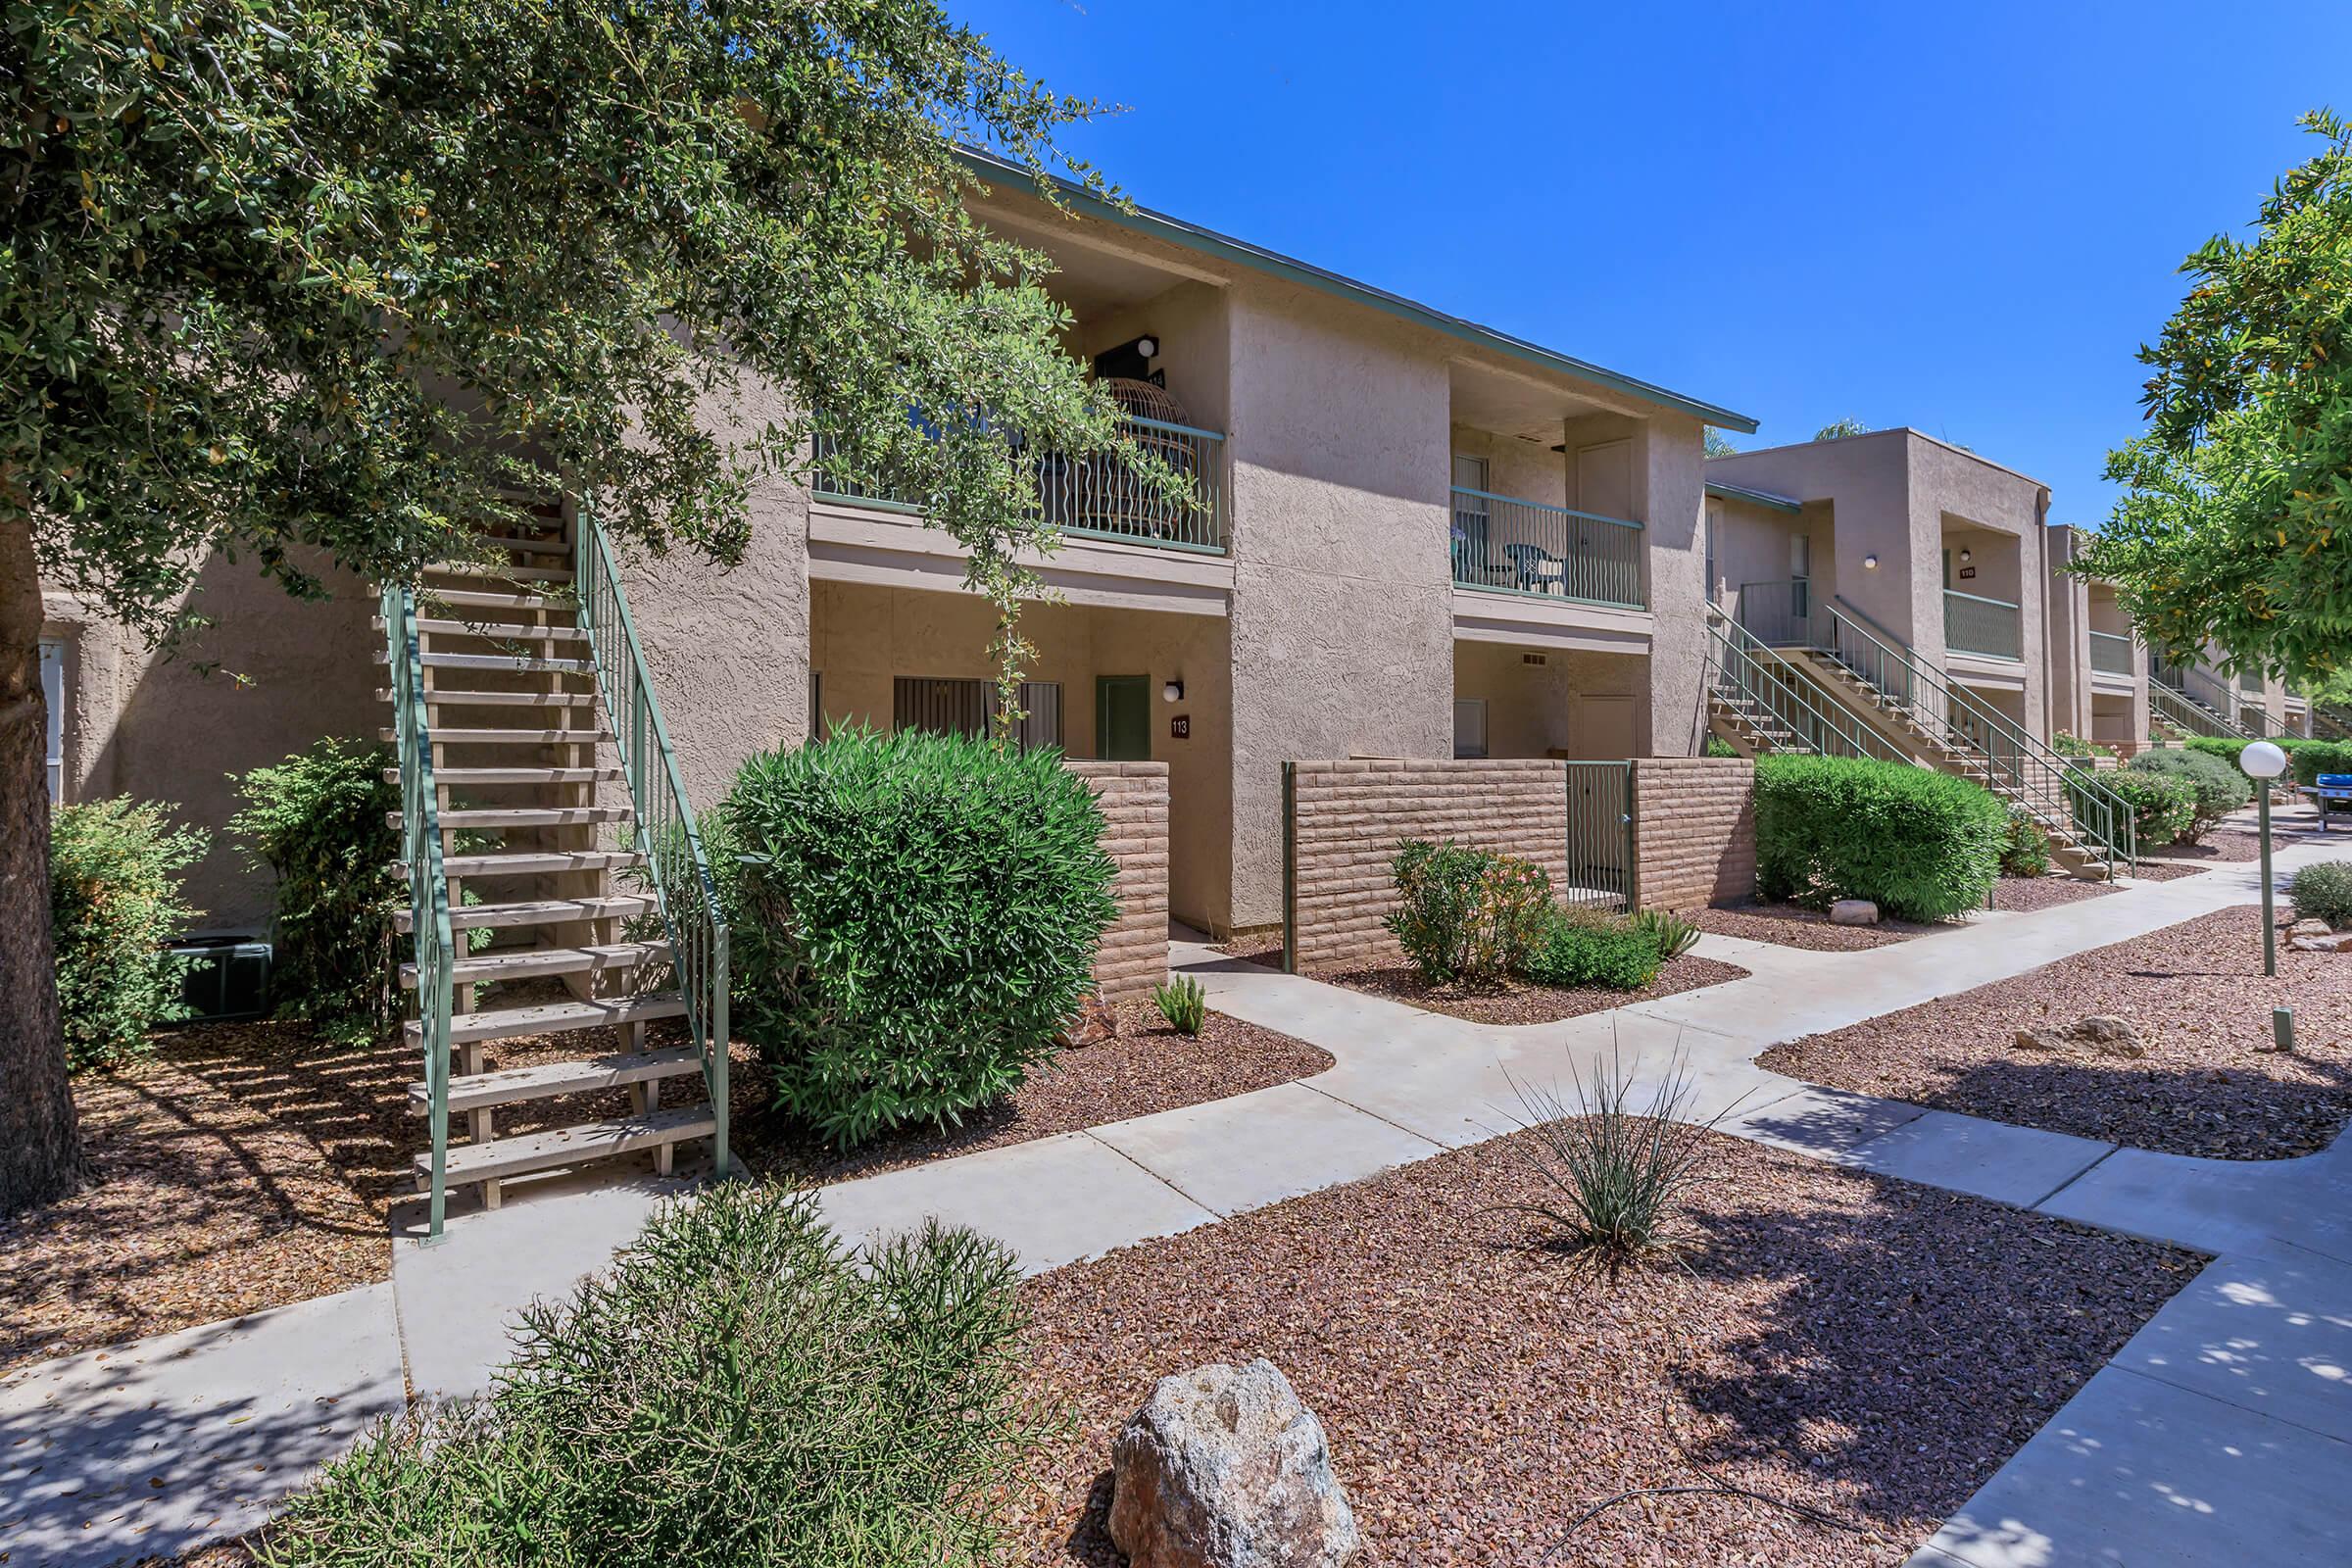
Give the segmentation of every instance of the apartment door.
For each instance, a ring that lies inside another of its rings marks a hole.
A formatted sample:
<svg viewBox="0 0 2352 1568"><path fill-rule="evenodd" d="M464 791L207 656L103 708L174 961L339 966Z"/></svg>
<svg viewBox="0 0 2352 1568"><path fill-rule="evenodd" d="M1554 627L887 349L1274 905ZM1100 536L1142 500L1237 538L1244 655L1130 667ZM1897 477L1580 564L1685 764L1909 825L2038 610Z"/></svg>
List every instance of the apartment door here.
<svg viewBox="0 0 2352 1568"><path fill-rule="evenodd" d="M1630 695L1586 697L1578 705L1575 715L1575 751L1578 760L1606 760L1629 759L1635 755L1635 723L1634 699Z"/></svg>
<svg viewBox="0 0 2352 1568"><path fill-rule="evenodd" d="M1150 678L1146 675L1108 675L1097 677L1097 750L1101 760L1151 760Z"/></svg>

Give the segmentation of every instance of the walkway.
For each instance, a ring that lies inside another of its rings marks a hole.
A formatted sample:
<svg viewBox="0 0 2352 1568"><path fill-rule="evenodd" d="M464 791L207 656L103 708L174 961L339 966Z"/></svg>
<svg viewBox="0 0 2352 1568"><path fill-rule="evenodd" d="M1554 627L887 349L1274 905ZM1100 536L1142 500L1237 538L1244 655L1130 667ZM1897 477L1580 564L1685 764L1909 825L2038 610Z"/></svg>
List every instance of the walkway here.
<svg viewBox="0 0 2352 1568"><path fill-rule="evenodd" d="M2220 1254L1914 1558L1914 1568L2056 1568L2069 1564L2284 1564L2352 1561L2352 1138L2308 1158L2252 1165L2152 1154L1806 1085L1753 1065L1765 1046L1905 1007L2257 897L2255 868L2230 864L2205 874L1861 953L1812 953L1708 936L1698 951L1750 968L1748 979L1549 1026L1480 1026L1179 946L1174 961L1202 980L1216 1008L1321 1045L1338 1063L1310 1081L824 1188L822 1205L847 1236L890 1232L937 1214L999 1236L1036 1272L1416 1160L1509 1130L1521 1083L1552 1084L1618 1052L1651 1075L1679 1055L1697 1088L1697 1116L1728 1110L1724 1130L1814 1155ZM502 1358L510 1314L598 1266L673 1183L532 1200L456 1222L439 1248L398 1247L392 1283L115 1352L47 1363L0 1383L0 1553L90 1568L249 1528L304 1468L344 1446L407 1385L419 1396L478 1392ZM2283 853L2281 870L2324 855L2317 846Z"/></svg>

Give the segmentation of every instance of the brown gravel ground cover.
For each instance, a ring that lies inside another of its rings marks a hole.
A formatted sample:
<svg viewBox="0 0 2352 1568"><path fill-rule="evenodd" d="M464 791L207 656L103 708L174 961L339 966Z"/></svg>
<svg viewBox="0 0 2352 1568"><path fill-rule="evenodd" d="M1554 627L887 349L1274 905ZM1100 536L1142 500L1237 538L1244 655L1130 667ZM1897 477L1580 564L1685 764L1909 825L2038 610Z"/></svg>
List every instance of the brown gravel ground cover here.
<svg viewBox="0 0 2352 1568"><path fill-rule="evenodd" d="M2019 877L2003 876L1995 885L1991 906L1996 909L2013 912L2026 912L2075 903L2120 891L2113 885L2103 881L2087 881L2068 876Z"/></svg>
<svg viewBox="0 0 2352 1568"><path fill-rule="evenodd" d="M1427 985L1409 963L1317 973L1317 979L1482 1024L1527 1025L1553 1022L1744 978L1750 971L1733 964L1687 954L1663 962L1650 986L1633 992L1595 987L1563 988L1512 981L1491 990Z"/></svg>
<svg viewBox="0 0 2352 1568"><path fill-rule="evenodd" d="M2259 909L2249 905L2220 911L1954 996L1774 1048L1758 1058L1762 1066L1806 1080L1987 1118L2170 1152L2242 1159L2283 1158L2323 1148L2352 1116L2352 956L2297 953L2280 943L2277 978L2261 975ZM2094 1013L2122 1016L2141 1033L2150 1054L2136 1059L2015 1050L2019 1028L2065 1024ZM2292 1054L2271 1051L2273 1006L2294 1007L2298 1047Z"/></svg>
<svg viewBox="0 0 2352 1568"><path fill-rule="evenodd" d="M1762 902L1731 907L1710 907L1684 912L1684 916L1705 932L1813 951L1860 951L1888 945L1940 930L1957 928L1956 924L1927 924L1888 919L1874 926L1839 926L1832 923L1826 912L1786 904Z"/></svg>
<svg viewBox="0 0 2352 1568"><path fill-rule="evenodd" d="M1710 1134L1706 1180L1691 1197L1681 1257L1610 1278L1552 1251L1544 1223L1498 1206L1541 1199L1524 1133L1043 1276L1025 1285L1033 1386L1075 1406L1075 1430L1037 1458L1036 1483L1022 1497L1021 1561L1116 1565L1104 1532L1110 1438L1163 1374L1264 1354L1281 1367L1321 1419L1367 1545L1359 1565L1898 1565L2195 1271L2194 1255L2086 1230L1952 1193L1848 1172ZM1723 1479L1863 1525L1849 1534L1751 1500L1684 1495L1624 1502L1568 1537L1571 1519L1623 1489L1702 1483L1674 1444Z"/></svg>

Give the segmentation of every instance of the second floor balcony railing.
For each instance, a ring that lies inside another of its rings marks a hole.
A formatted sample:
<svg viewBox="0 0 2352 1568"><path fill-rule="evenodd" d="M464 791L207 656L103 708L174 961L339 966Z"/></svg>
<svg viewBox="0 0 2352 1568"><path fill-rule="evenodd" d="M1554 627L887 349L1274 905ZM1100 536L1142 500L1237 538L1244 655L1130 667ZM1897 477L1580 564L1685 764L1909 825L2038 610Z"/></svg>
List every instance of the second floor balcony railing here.
<svg viewBox="0 0 2352 1568"><path fill-rule="evenodd" d="M2092 630L2089 634L2089 661L2094 672L2127 676L2133 675L2132 640L2128 636Z"/></svg>
<svg viewBox="0 0 2352 1568"><path fill-rule="evenodd" d="M2017 604L1946 589L1944 593L1946 646L1948 651L2012 660L2023 660L2022 612Z"/></svg>
<svg viewBox="0 0 2352 1568"><path fill-rule="evenodd" d="M1192 497L1150 480L1143 469L1116 451L1075 458L1059 453L1025 455L1033 465L1043 519L1061 533L1209 554L1224 554L1227 548L1227 511L1222 460L1223 433L1132 415L1118 422L1123 435L1193 487ZM831 471L832 444L820 436L816 444L813 488L818 495L903 511L922 511L910 498L861 489Z"/></svg>
<svg viewBox="0 0 2352 1568"><path fill-rule="evenodd" d="M1547 597L1602 606L1645 609L1642 567L1645 534L1642 523L1455 486L1451 492L1451 557L1453 581L1460 586Z"/></svg>

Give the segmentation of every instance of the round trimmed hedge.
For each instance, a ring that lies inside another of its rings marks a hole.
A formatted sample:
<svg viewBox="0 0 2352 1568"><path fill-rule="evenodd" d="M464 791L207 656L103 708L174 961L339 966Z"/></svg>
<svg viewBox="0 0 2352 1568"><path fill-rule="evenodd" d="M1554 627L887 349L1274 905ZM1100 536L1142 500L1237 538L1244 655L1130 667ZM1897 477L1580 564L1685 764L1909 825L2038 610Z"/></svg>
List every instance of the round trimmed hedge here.
<svg viewBox="0 0 2352 1568"><path fill-rule="evenodd" d="M1059 752L1000 748L977 738L845 727L824 740L749 759L714 815L711 851L730 910L737 1025L768 1060L779 1104L838 1147L851 1148L901 1124L954 1125L964 1112L1005 1096L1044 1058L1091 987L1095 953L1117 912L1101 810L1090 786L1062 766Z"/></svg>
<svg viewBox="0 0 2352 1568"><path fill-rule="evenodd" d="M2011 828L2007 808L1997 797L1971 781L1899 762L1776 754L1757 760L1756 827L1759 889L1765 898L1820 906L1843 898L1871 900L1889 917L1916 920L1937 920L1984 905L1994 885Z"/></svg>
<svg viewBox="0 0 2352 1568"><path fill-rule="evenodd" d="M2132 771L2178 779L2189 785L2194 795L2192 819L2187 829L2176 835L2176 842L2194 844L2224 816L2253 801L2253 784L2240 768L2205 751L2167 748L2147 751L2134 756L2128 767Z"/></svg>

